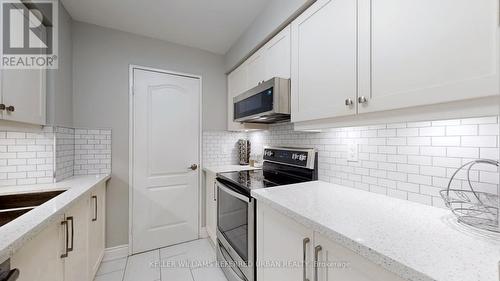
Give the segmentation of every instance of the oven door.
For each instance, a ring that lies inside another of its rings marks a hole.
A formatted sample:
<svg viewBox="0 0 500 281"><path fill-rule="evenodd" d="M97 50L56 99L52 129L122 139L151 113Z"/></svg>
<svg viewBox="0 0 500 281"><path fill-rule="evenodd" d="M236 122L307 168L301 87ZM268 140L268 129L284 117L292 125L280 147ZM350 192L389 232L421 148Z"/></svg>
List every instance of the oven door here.
<svg viewBox="0 0 500 281"><path fill-rule="evenodd" d="M239 269L244 275L246 280L254 280L254 249L255 245L254 240L255 212L255 200L249 196L241 193L236 188L218 181L217 186L218 197L217 204L217 237L225 252L224 259L230 263L236 263ZM228 260L229 256L232 260Z"/></svg>

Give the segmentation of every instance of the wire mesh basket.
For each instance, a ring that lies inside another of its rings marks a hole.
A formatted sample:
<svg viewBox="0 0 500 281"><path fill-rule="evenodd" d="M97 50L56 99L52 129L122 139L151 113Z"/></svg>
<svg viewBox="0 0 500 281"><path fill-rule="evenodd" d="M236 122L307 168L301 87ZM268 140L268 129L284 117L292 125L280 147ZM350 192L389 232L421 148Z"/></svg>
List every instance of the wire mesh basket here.
<svg viewBox="0 0 500 281"><path fill-rule="evenodd" d="M498 187L496 193L491 193L477 190L473 185L471 178L471 173L473 166L480 164L492 165L498 167L500 166L499 161L484 159L480 159L468 163L459 168L453 175L449 181L447 189L440 191L440 195L444 200L446 205L457 217L459 222L481 229L496 232L500 232L499 221L499 198ZM456 177L461 171L465 171L465 179L457 185L462 188L452 188L454 182L460 180Z"/></svg>

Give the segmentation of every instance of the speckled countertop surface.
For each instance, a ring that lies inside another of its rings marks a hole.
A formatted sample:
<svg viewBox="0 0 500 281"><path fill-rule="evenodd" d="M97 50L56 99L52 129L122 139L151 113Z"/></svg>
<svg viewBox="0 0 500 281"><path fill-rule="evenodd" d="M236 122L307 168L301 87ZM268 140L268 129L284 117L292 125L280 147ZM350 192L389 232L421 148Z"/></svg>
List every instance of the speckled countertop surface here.
<svg viewBox="0 0 500 281"><path fill-rule="evenodd" d="M8 259L14 252L22 247L24 243L35 236L49 224L56 221L71 205L93 189L97 185L109 179L110 175L91 175L87 176L78 176L72 177L57 183L50 184L32 185L1 188L0 195L35 192L58 190L68 190L12 221L0 227L0 263Z"/></svg>
<svg viewBox="0 0 500 281"><path fill-rule="evenodd" d="M457 223L455 218L449 210L441 209L324 182L312 182L251 191L259 204L263 203L309 227L407 280L470 281L499 281L500 235L479 231Z"/></svg>
<svg viewBox="0 0 500 281"><path fill-rule="evenodd" d="M261 168L253 167L246 165L248 166L236 165L223 165L221 166L212 166L204 167L203 170L206 171L213 173L231 172L236 171L254 170L263 169Z"/></svg>

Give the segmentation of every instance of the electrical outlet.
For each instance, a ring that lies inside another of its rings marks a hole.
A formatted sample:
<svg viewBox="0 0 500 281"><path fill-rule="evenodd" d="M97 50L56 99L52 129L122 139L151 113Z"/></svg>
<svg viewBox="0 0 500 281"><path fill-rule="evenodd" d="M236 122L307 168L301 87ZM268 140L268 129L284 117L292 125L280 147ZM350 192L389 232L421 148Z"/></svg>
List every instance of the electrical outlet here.
<svg viewBox="0 0 500 281"><path fill-rule="evenodd" d="M348 151L347 160L350 162L358 162L359 158L359 146L358 144L353 142L348 144Z"/></svg>

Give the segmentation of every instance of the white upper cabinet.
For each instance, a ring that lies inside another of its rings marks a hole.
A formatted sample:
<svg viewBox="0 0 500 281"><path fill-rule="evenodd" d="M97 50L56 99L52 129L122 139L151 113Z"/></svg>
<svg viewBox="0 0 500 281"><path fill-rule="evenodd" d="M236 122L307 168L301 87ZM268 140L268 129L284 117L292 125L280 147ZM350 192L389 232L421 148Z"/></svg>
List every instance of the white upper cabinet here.
<svg viewBox="0 0 500 281"><path fill-rule="evenodd" d="M360 113L395 109L498 95L499 79L498 0L379 0L375 1L361 0L359 6L359 49L360 85L359 97L366 97L366 102L359 106Z"/></svg>
<svg viewBox="0 0 500 281"><path fill-rule="evenodd" d="M291 29L288 25L242 64L228 75L228 131L235 131L265 129L269 127L264 124L241 124L233 122L233 98L256 86L260 83L268 80L274 77L289 79L291 62L290 54L291 46Z"/></svg>
<svg viewBox="0 0 500 281"><path fill-rule="evenodd" d="M264 46L263 48L266 55L265 60L265 75L264 80L266 81L275 77L290 79L291 65L291 27L287 26Z"/></svg>
<svg viewBox="0 0 500 281"><path fill-rule="evenodd" d="M246 91L256 86L265 80L266 57L266 53L261 49L249 58L245 63L247 70L247 84Z"/></svg>
<svg viewBox="0 0 500 281"><path fill-rule="evenodd" d="M357 76L357 65L356 61L357 49L357 12L356 1L348 0L319 0L292 22L291 30L292 34L292 69L291 74L292 122L304 121L331 117L351 115L357 114L355 105L345 104L356 99Z"/></svg>
<svg viewBox="0 0 500 281"><path fill-rule="evenodd" d="M46 125L46 70L3 70L1 74L1 89L2 103L7 108L2 111L2 119L26 123L41 125Z"/></svg>
<svg viewBox="0 0 500 281"><path fill-rule="evenodd" d="M292 58L291 62L292 122L299 122L299 127L309 121L331 118L335 122L372 120L373 116L364 118L365 113L411 108L417 113L420 106L448 103L449 116L456 114L461 117L468 114L468 105L472 115L492 110L487 97L499 96L499 4L497 0L443 0L439 1L427 0L319 0L292 22ZM456 111L451 102L464 101L478 98L484 98L473 103L462 103L462 111ZM441 114L430 109L422 119ZM378 119L392 117L391 113L376 114ZM397 114L409 115L401 110ZM360 114L349 118L345 116Z"/></svg>

